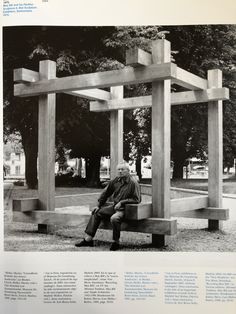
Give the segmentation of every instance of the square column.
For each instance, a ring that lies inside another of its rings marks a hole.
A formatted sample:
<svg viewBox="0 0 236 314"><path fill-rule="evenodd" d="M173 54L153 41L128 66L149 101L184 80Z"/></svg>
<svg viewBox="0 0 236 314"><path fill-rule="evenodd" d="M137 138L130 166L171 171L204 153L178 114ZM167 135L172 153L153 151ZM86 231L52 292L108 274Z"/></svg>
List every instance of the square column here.
<svg viewBox="0 0 236 314"><path fill-rule="evenodd" d="M153 82L152 85L152 197L153 217L162 218L170 218L170 134L170 114L171 80L165 80L158 82ZM152 58L153 63L161 63L170 62L171 57L170 42L163 40L158 40L153 42L152 51ZM152 244L158 247L165 246L165 235L152 235Z"/></svg>
<svg viewBox="0 0 236 314"><path fill-rule="evenodd" d="M38 129L39 127L38 142L38 182L39 204L41 210L55 210L55 113L56 99L55 94L46 94L39 97L39 122ZM56 78L56 62L47 60L40 62L39 69L40 80L44 80L52 79ZM41 232L46 233L50 230L46 224L38 224L38 231Z"/></svg>
<svg viewBox="0 0 236 314"><path fill-rule="evenodd" d="M222 140L223 136L222 115L222 101L213 101L208 103L208 185L209 207L213 207L222 208L222 192L223 170L223 147ZM208 70L208 88L215 88L222 87L222 71L217 69L215 70ZM219 230L222 226L222 222L218 220L208 220L208 228L211 230Z"/></svg>
<svg viewBox="0 0 236 314"><path fill-rule="evenodd" d="M110 112L110 167L111 179L115 178L117 174L116 168L118 163L122 161L123 161L123 110L115 110ZM123 86L119 86L115 87L111 87L111 99L122 99L123 97Z"/></svg>

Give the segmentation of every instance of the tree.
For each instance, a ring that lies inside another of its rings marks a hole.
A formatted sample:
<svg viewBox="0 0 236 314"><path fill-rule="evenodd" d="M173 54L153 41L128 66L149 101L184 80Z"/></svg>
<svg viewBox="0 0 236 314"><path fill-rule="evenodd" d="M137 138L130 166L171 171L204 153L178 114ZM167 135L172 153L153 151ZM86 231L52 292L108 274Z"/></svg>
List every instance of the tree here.
<svg viewBox="0 0 236 314"><path fill-rule="evenodd" d="M23 99L13 96L13 69L17 68L24 67L36 70L38 65L35 65L34 61L29 57L31 52L33 38L39 30L39 28L17 27L5 27L3 33L3 60L4 70L3 74L4 98L4 104L3 108L4 112L4 132L5 136L16 132L20 132L26 160L26 182L29 188L36 188L37 184L37 153L38 123L37 125L38 118L37 99L33 97L27 99Z"/></svg>
<svg viewBox="0 0 236 314"><path fill-rule="evenodd" d="M12 80L13 68L24 67L38 71L38 64L40 60L49 59L57 61L57 76L65 76L73 74L86 73L120 68L123 65L112 58L113 52L104 45L104 41L114 29L113 27L81 27L77 28L73 27L14 27L4 29L4 98L5 102L4 111L4 125L5 133L16 130L20 132L22 137L22 141L26 156L26 180L29 187L35 187L37 182L37 132L38 128L37 119L38 112L37 105L37 98L29 98L21 99L13 97ZM108 129L108 115L103 115L89 114L87 100L76 99L69 96L59 95L57 101L57 143L60 145L70 146L72 156L85 157L87 161L87 167L88 181L97 184L99 175L100 157L109 154L107 137ZM78 130L82 136L77 136ZM96 131L92 130L96 125ZM96 177L94 174L94 168L96 171Z"/></svg>
<svg viewBox="0 0 236 314"><path fill-rule="evenodd" d="M223 70L224 82L224 86L232 88L235 83L233 83L232 72L235 70L236 27L233 25L200 25L198 26L189 26L165 27L169 32L166 37L172 44L172 48L175 52L175 62L181 67L204 78L208 69L213 69L217 68ZM174 162L174 178L181 178L183 173L182 169L186 159L190 157L203 157L207 149L207 111L206 106L199 105L188 106L179 106L172 109L172 159ZM229 101L225 105L224 117L224 134L227 128L225 123L230 117L231 124L235 125L236 119L235 111L232 111L229 107ZM229 135L230 141L224 136L224 152L228 150L232 151L232 139L233 133ZM231 95L231 104L236 103L235 95ZM224 156L227 160L227 155Z"/></svg>

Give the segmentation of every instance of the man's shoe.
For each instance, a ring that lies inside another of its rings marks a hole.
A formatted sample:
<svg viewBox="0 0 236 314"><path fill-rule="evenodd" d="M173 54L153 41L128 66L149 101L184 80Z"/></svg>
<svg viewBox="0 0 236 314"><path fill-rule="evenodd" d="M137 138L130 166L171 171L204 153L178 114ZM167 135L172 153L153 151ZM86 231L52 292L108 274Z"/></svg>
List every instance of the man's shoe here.
<svg viewBox="0 0 236 314"><path fill-rule="evenodd" d="M93 247L94 245L93 240L89 241L87 241L84 239L80 242L75 243L75 246L78 247Z"/></svg>
<svg viewBox="0 0 236 314"><path fill-rule="evenodd" d="M115 242L113 242L110 248L110 251L114 251L119 250L120 246L119 243Z"/></svg>

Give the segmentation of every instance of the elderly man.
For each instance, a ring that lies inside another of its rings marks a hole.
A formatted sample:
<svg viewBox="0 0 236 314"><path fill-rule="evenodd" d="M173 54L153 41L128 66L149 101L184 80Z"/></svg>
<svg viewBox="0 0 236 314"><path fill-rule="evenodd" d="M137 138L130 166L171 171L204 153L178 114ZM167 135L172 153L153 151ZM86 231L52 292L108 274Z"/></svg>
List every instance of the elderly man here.
<svg viewBox="0 0 236 314"><path fill-rule="evenodd" d="M85 231L85 237L82 241L75 244L76 247L88 246L92 247L94 245L93 240L100 223L102 219L106 219L109 218L113 228L113 242L110 248L111 251L115 251L119 249L119 242L121 226L121 223L124 219L125 214L124 209L126 204L134 203L138 203L141 201L141 197L139 185L137 181L130 175L129 170L129 165L126 163L120 163L117 167L117 171L118 175L115 179L111 180L100 196L98 200L98 204L93 210L89 221ZM112 196L112 203L105 203Z"/></svg>

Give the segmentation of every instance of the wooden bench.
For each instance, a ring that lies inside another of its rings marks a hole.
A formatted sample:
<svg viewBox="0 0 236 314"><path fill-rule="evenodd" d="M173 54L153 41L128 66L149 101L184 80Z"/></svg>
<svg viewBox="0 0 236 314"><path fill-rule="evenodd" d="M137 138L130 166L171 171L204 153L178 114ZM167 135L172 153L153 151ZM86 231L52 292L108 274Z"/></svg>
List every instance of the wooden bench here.
<svg viewBox="0 0 236 314"><path fill-rule="evenodd" d="M88 205L94 206L100 193L95 193L91 194L82 194L66 196L56 196L55 200L56 206L56 210L49 211L41 210L38 198L17 199L13 200L13 221L19 222L50 225L85 225L90 217L90 213ZM167 235L174 235L177 231L177 220L174 218L169 219L152 217L152 202L144 202L146 203L134 204L128 204L125 208L125 220L122 224L122 231L128 231ZM194 196L176 199L171 199L171 216L173 217L197 218L201 219L226 220L229 218L229 209L208 207L208 195L197 195L199 196ZM111 229L111 225L109 221L103 221L100 226L100 228L107 229ZM69 209L70 206L78 206L78 204L84 208ZM67 206L66 209L62 210L65 206Z"/></svg>
<svg viewBox="0 0 236 314"><path fill-rule="evenodd" d="M91 203L91 197L88 195L73 195L73 199L70 199L70 203L69 206L77 205L83 205L81 209L65 207L64 200L65 202L68 196L63 196L63 202L61 197L56 197L55 202L58 207L64 207L64 209L57 208L53 211L40 210L39 200L37 198L17 199L13 200L13 221L18 222L39 224L52 225L77 225L81 226L87 223L91 214L87 202L89 198ZM177 219L153 218L152 219L150 211L151 207L149 203L145 204L141 203L142 204L132 204L126 205L125 211L126 213L126 218L122 225L122 230L125 231L149 233L155 234L174 235L177 231ZM103 229L112 229L111 225L109 221L103 221L99 227ZM97 200L97 195L95 192L94 196Z"/></svg>

